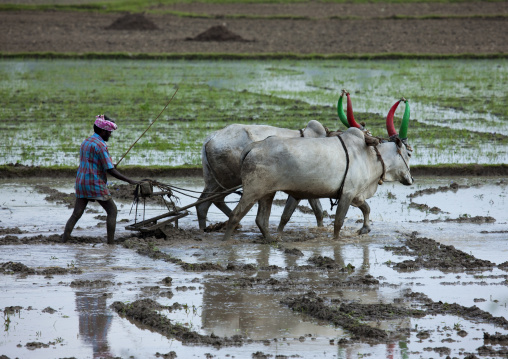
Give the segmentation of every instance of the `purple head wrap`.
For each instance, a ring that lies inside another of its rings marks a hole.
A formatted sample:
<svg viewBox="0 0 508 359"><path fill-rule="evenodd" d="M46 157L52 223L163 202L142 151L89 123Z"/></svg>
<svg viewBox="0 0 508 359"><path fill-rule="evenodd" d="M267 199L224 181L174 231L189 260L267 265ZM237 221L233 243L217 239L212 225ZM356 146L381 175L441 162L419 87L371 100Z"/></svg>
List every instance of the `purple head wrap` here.
<svg viewBox="0 0 508 359"><path fill-rule="evenodd" d="M102 129L110 132L116 130L118 127L115 123L109 120L106 120L104 115L98 115L97 114L96 119L94 124L98 127Z"/></svg>

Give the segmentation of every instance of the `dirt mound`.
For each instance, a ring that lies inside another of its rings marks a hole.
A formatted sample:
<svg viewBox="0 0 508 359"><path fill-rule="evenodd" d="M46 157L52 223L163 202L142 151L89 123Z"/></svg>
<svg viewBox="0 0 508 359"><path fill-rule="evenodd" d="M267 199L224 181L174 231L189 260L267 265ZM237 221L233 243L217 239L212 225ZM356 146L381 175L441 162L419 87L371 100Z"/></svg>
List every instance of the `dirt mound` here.
<svg viewBox="0 0 508 359"><path fill-rule="evenodd" d="M177 323L173 325L171 320L159 313L159 310L168 308L151 299L147 298L127 304L117 301L113 303L111 307L120 314L126 317L137 321L148 326L155 331L170 338L176 338L184 344L191 344L212 345L216 347L229 346L241 346L246 340L240 335L235 335L230 338L217 336L213 333L209 336L200 334L185 327Z"/></svg>
<svg viewBox="0 0 508 359"><path fill-rule="evenodd" d="M111 30L157 30L160 28L150 20L148 19L141 13L137 14L127 14L121 17L116 20L110 25L104 29Z"/></svg>
<svg viewBox="0 0 508 359"><path fill-rule="evenodd" d="M455 249L455 247L450 245L444 245L430 238L417 237L417 232L412 232L405 241L404 246L396 247L385 246L385 249L393 252L398 255L412 256L417 257L415 260L405 260L399 263L393 263L393 268L402 271L415 271L422 268L433 269L438 269L443 271L470 270L476 270L481 271L490 270L497 265L487 260L478 259L471 255L462 251Z"/></svg>
<svg viewBox="0 0 508 359"><path fill-rule="evenodd" d="M193 38L188 38L185 40L192 41L218 41L222 42L227 41L235 41L244 42L249 41L244 39L239 35L234 33L227 29L227 27L223 25L216 25L201 33Z"/></svg>

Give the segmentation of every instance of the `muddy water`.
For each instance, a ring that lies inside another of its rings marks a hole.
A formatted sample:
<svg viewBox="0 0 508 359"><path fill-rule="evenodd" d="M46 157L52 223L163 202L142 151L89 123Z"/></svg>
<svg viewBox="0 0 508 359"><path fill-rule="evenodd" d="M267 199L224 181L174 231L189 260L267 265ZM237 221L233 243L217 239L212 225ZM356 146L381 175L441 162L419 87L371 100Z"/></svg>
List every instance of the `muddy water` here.
<svg viewBox="0 0 508 359"><path fill-rule="evenodd" d="M325 228L316 228L313 216L297 210L278 244L263 244L254 221L255 207L243 221L233 243L222 243L220 232L200 233L194 213L178 222L182 232L175 232L171 240L125 239L132 234L123 227L135 218L130 201L117 201L119 209L117 237L123 243L112 247L105 245L105 228L100 207L90 206L98 212L84 214L73 236L94 239L61 244L52 239L61 233L71 210L65 205L45 200L46 195L35 188L39 183L64 193L72 192L72 180L43 179L0 182L0 244L0 302L4 323L0 344L0 354L18 358L91 357L145 358L174 352L179 358L207 356L249 358L255 353L275 356L348 358L361 356L406 358L415 357L463 356L473 352L479 357L493 357L492 350L502 352L508 343L484 342L484 333L508 335L508 325L479 315L467 315L460 309L474 306L495 318L508 318L508 271L501 264L508 260L508 241L507 181L499 178L418 178L415 185L384 184L369 202L372 209L372 233L358 237L360 210L351 208L340 241L332 240L332 218L325 218ZM377 312L377 320L365 313L357 322L390 334L385 340L353 335L354 329L334 324L330 316L320 316L311 310L292 310L288 301L303 303L304 296L322 299L323 308L334 308L340 305L387 305L425 311L423 316L384 316ZM130 307L142 299L151 299L166 307L156 311L163 318L200 335L224 337L242 336L242 342L236 346L191 344L175 336L169 337L153 322L143 324L127 315L120 314L110 306L118 302ZM450 252L436 258L448 245L485 264L467 269ZM187 189L201 190L202 181L195 178L157 179ZM431 253L413 249L412 244L428 241L438 242L442 246ZM145 219L165 212L158 204L148 204L144 212ZM274 233L283 207L274 206L271 222ZM226 220L213 206L208 217L211 223ZM198 265L215 264L215 270L196 270ZM27 269L18 271L20 266L5 266L9 261L23 264ZM424 301L413 300L410 293L421 293ZM180 196L181 205L193 202L192 198ZM400 268L405 261L414 261L414 267ZM323 207L331 214L329 201L322 200ZM144 217L138 206L138 220ZM158 260L146 253L158 253ZM47 240L36 238L41 233ZM441 307L433 313L431 307Z"/></svg>

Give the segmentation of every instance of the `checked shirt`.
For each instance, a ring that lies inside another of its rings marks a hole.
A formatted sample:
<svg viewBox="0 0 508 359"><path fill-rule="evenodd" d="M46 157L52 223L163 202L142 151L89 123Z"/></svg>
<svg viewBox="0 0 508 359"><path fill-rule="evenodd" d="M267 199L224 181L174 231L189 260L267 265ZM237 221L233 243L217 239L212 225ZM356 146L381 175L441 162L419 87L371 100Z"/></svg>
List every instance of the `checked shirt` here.
<svg viewBox="0 0 508 359"><path fill-rule="evenodd" d="M98 134L94 134L82 142L80 149L80 164L77 173L75 188L77 198L94 198L111 195L107 186L107 170L114 168L106 143Z"/></svg>

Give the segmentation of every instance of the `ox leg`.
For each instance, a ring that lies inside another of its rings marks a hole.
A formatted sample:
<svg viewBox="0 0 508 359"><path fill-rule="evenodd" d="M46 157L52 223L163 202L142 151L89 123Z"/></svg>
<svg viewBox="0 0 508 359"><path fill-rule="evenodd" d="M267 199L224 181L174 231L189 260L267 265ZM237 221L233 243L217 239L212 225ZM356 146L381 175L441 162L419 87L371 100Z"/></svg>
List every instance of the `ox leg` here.
<svg viewBox="0 0 508 359"><path fill-rule="evenodd" d="M241 220L253 206L256 202L256 199L250 198L248 199L244 191L244 194L241 199L236 208L232 212L227 224L223 240L226 241L230 239L233 232Z"/></svg>
<svg viewBox="0 0 508 359"><path fill-rule="evenodd" d="M282 215L278 229L278 232L281 233L292 216L298 205L300 201L290 196L289 195ZM323 227L323 210L319 199L308 199L309 203L315 215L318 227Z"/></svg>
<svg viewBox="0 0 508 359"><path fill-rule="evenodd" d="M285 226L288 222L293 214L298 205L300 201L296 199L291 196L288 196L285 206L277 231L280 233L282 233Z"/></svg>
<svg viewBox="0 0 508 359"><path fill-rule="evenodd" d="M232 210L224 203L226 196L223 197L219 198L219 201L216 200L216 201L212 203L225 214L228 218L231 216Z"/></svg>
<svg viewBox="0 0 508 359"><path fill-rule="evenodd" d="M323 221L323 211L320 200L318 199L309 199L309 204L311 207L315 215L318 227L322 227L324 226Z"/></svg>
<svg viewBox="0 0 508 359"><path fill-rule="evenodd" d="M208 211L213 201L208 201L199 204L196 206L196 210L198 219L199 227L203 231L206 227L206 219ZM228 218L231 214L231 210L224 202L225 196L218 199L213 202ZM215 193L219 192L220 188L216 187L205 187L199 199L204 199Z"/></svg>
<svg viewBox="0 0 508 359"><path fill-rule="evenodd" d="M274 197L276 192L269 194L259 200L258 205L258 210L256 218L256 223L265 239L265 242L271 242L274 240L270 234L269 229L269 218Z"/></svg>
<svg viewBox="0 0 508 359"><path fill-rule="evenodd" d="M334 239L339 239L339 237L340 231L343 225L344 221L346 215L352 200L351 198L347 198L346 196L342 196L342 197L338 204L335 217L334 226Z"/></svg>
<svg viewBox="0 0 508 359"><path fill-rule="evenodd" d="M371 230L369 222L370 222L369 218L370 214L370 206L366 203L368 202L363 202L363 204L358 207L362 212L364 217L363 227L358 231L358 234L366 234L370 232Z"/></svg>

